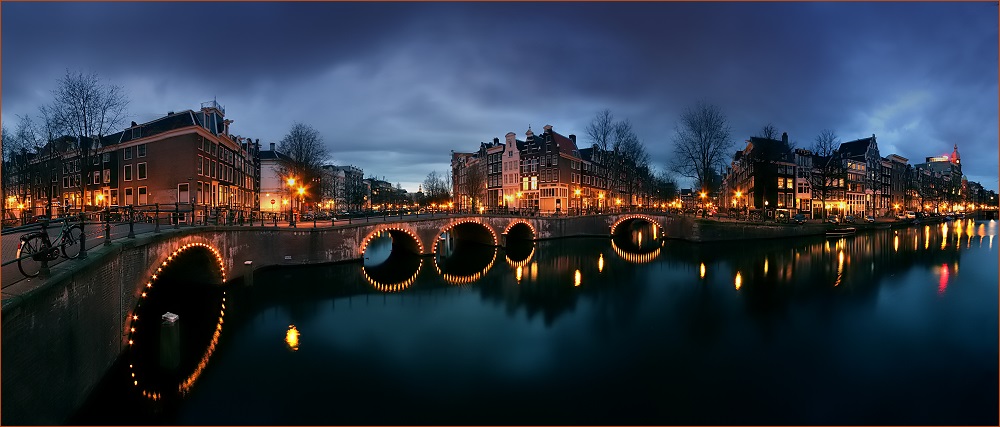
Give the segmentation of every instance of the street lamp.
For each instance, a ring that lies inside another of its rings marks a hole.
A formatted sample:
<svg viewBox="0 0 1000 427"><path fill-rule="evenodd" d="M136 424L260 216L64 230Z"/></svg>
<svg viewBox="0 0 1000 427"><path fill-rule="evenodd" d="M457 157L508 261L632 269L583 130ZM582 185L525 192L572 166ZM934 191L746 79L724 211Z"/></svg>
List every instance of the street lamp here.
<svg viewBox="0 0 1000 427"><path fill-rule="evenodd" d="M701 203L702 207L702 218L706 217L705 206L706 192L702 191L704 192L700 192Z"/></svg>
<svg viewBox="0 0 1000 427"><path fill-rule="evenodd" d="M295 227L294 216L294 204L289 202L289 221L291 227ZM286 180L289 187L289 193L291 193L293 189L295 182L295 177L290 177ZM291 194L289 198L291 200Z"/></svg>
<svg viewBox="0 0 1000 427"><path fill-rule="evenodd" d="M581 191L578 187L574 192L574 193L578 198L578 215L582 215L582 195Z"/></svg>

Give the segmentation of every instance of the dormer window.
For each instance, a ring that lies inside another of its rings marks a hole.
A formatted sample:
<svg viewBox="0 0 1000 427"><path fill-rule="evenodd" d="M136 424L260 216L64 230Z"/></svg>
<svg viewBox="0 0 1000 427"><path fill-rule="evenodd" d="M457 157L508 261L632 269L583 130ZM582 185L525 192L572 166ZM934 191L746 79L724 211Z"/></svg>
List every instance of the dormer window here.
<svg viewBox="0 0 1000 427"><path fill-rule="evenodd" d="M141 127L136 127L132 128L132 139L136 139L141 138Z"/></svg>

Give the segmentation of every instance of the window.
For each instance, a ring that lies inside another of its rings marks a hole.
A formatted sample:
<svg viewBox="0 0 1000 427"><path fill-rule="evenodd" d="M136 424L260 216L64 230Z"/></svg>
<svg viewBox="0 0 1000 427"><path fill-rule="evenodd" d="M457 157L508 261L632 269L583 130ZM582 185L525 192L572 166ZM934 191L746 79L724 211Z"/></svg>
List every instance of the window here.
<svg viewBox="0 0 1000 427"><path fill-rule="evenodd" d="M124 188L125 199L124 204L127 205L132 205L133 203L133 188L129 187Z"/></svg>
<svg viewBox="0 0 1000 427"><path fill-rule="evenodd" d="M103 172L103 183L110 183L110 169L104 169Z"/></svg>
<svg viewBox="0 0 1000 427"><path fill-rule="evenodd" d="M143 205L147 204L147 187L138 187L138 203L139 205Z"/></svg>
<svg viewBox="0 0 1000 427"><path fill-rule="evenodd" d="M117 189L111 189L110 192L110 204L114 206L118 206L118 196L119 194Z"/></svg>
<svg viewBox="0 0 1000 427"><path fill-rule="evenodd" d="M204 203L203 183L199 181L197 184L197 196L196 202L199 203Z"/></svg>
<svg viewBox="0 0 1000 427"><path fill-rule="evenodd" d="M202 175L203 171L202 166L203 158L200 154L199 156L198 154L196 164L197 173L198 175Z"/></svg>
<svg viewBox="0 0 1000 427"><path fill-rule="evenodd" d="M124 174L123 172L124 177L124 181L131 181L132 179L132 165L125 165L124 168Z"/></svg>
<svg viewBox="0 0 1000 427"><path fill-rule="evenodd" d="M188 203L190 200L189 183L182 183L178 184L177 191L177 201L180 203Z"/></svg>
<svg viewBox="0 0 1000 427"><path fill-rule="evenodd" d="M147 165L144 161L143 163L139 163L137 166L137 179L142 180L147 178L147 169L146 165Z"/></svg>
<svg viewBox="0 0 1000 427"><path fill-rule="evenodd" d="M110 162L111 158L111 153L104 153L102 157L103 158L103 162L108 163L106 162Z"/></svg>
<svg viewBox="0 0 1000 427"><path fill-rule="evenodd" d="M214 178L218 177L217 176L217 162L214 160L212 160L211 167L211 176Z"/></svg>
<svg viewBox="0 0 1000 427"><path fill-rule="evenodd" d="M124 149L124 158L125 160L129 160L132 159L132 147L127 147L125 148Z"/></svg>
<svg viewBox="0 0 1000 427"><path fill-rule="evenodd" d="M137 151L137 157L141 158L146 156L146 144L140 144L136 147Z"/></svg>
<svg viewBox="0 0 1000 427"><path fill-rule="evenodd" d="M101 172L99 171L94 171L92 175L92 184L100 184L101 176Z"/></svg>
<svg viewBox="0 0 1000 427"><path fill-rule="evenodd" d="M70 184L69 176L64 176L63 179L63 187L66 188L70 186L69 184Z"/></svg>
<svg viewBox="0 0 1000 427"><path fill-rule="evenodd" d="M132 139L136 139L141 137L141 127L136 127L132 129Z"/></svg>

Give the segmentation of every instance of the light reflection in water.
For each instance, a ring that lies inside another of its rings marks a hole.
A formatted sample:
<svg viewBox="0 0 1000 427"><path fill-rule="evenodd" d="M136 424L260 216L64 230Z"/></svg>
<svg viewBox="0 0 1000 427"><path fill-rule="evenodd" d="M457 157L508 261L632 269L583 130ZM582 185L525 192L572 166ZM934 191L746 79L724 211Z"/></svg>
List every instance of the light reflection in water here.
<svg viewBox="0 0 1000 427"><path fill-rule="evenodd" d="M297 351L299 348L299 339L300 333L294 325L289 325L285 338L286 345L293 351Z"/></svg>
<svg viewBox="0 0 1000 427"><path fill-rule="evenodd" d="M521 282L522 276L522 266L518 266L516 269L516 282L519 283Z"/></svg>
<svg viewBox="0 0 1000 427"><path fill-rule="evenodd" d="M706 274L706 268L704 263L701 263L700 266L700 278L704 278Z"/></svg>
<svg viewBox="0 0 1000 427"><path fill-rule="evenodd" d="M843 276L844 254L842 250L838 253L838 264L837 275L834 286L838 286L841 284Z"/></svg>
<svg viewBox="0 0 1000 427"><path fill-rule="evenodd" d="M947 264L942 264L940 270L938 292L939 296L944 294L948 284L949 276L949 272Z"/></svg>
<svg viewBox="0 0 1000 427"><path fill-rule="evenodd" d="M598 264L599 273L602 272L603 272L603 268L604 264L603 254L600 254Z"/></svg>
<svg viewBox="0 0 1000 427"><path fill-rule="evenodd" d="M579 287L581 283L581 273L579 269L578 268L575 272L574 277L574 285L575 287Z"/></svg>
<svg viewBox="0 0 1000 427"><path fill-rule="evenodd" d="M735 289L738 290L741 288L742 284L742 277L741 272L737 271L735 278L734 285L735 283Z"/></svg>
<svg viewBox="0 0 1000 427"><path fill-rule="evenodd" d="M764 267L764 274L766 275L768 272L768 266L769 268L768 260L769 259L765 258Z"/></svg>
<svg viewBox="0 0 1000 427"><path fill-rule="evenodd" d="M894 252L898 252L899 244L899 236L897 235L895 236L894 237L894 241L893 245L894 249Z"/></svg>

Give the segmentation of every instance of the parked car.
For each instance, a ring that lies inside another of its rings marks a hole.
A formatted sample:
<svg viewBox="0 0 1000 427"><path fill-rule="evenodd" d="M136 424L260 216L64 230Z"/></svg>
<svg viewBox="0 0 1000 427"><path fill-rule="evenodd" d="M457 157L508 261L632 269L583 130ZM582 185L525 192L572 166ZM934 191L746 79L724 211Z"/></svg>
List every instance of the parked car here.
<svg viewBox="0 0 1000 427"><path fill-rule="evenodd" d="M874 216L873 215L869 215L865 217L865 221L868 223L874 223L876 220Z"/></svg>
<svg viewBox="0 0 1000 427"><path fill-rule="evenodd" d="M840 223L840 219L838 215L834 214L835 215L830 215L827 220L827 222L835 224L839 224Z"/></svg>
<svg viewBox="0 0 1000 427"><path fill-rule="evenodd" d="M853 215L848 215L844 217L843 222L846 223L855 223L856 219Z"/></svg>
<svg viewBox="0 0 1000 427"><path fill-rule="evenodd" d="M916 213L912 211L908 211L905 213L906 219L915 219L916 217Z"/></svg>
<svg viewBox="0 0 1000 427"><path fill-rule="evenodd" d="M798 213L800 214L797 214L792 217L792 221L797 224L802 224L806 222L806 217L804 214Z"/></svg>

